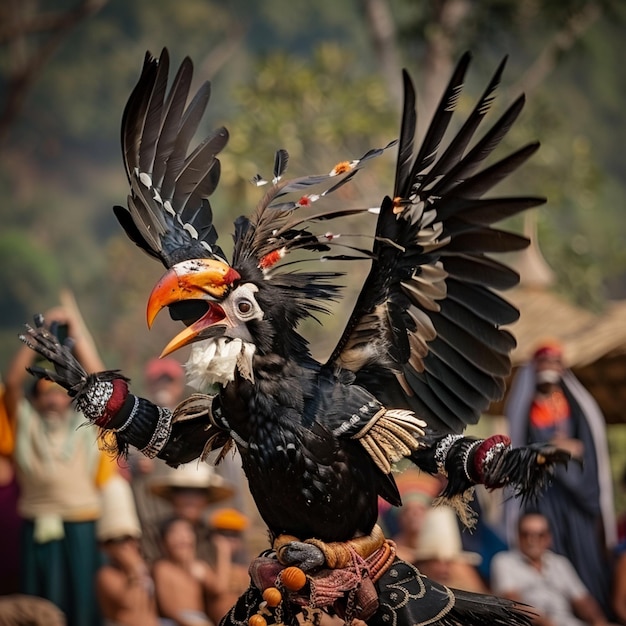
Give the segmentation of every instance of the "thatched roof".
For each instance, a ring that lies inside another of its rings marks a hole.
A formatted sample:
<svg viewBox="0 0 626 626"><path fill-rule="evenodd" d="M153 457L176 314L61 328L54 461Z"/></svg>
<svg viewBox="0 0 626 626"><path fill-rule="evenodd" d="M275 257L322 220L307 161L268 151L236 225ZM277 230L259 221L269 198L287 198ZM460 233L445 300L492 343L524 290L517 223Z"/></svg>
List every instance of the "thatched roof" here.
<svg viewBox="0 0 626 626"><path fill-rule="evenodd" d="M582 368L604 357L626 354L626 301L613 302L608 305L602 314L596 314L577 307L555 293L521 286L507 294L507 299L520 309L520 320L508 329L516 336L518 344L512 355L514 366L518 366L529 359L540 342L548 338L556 339L563 345L565 363L572 368Z"/></svg>

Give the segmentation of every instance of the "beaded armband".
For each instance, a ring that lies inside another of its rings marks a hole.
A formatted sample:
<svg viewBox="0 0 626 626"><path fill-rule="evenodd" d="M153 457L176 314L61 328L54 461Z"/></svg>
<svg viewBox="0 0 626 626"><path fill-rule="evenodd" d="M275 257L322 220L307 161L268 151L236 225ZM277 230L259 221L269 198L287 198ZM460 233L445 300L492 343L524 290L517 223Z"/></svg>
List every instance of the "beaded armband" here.
<svg viewBox="0 0 626 626"><path fill-rule="evenodd" d="M451 448L458 440L464 437L461 435L457 435L449 434L444 437L437 443L434 454L435 462L439 473L445 476L449 475L446 466L446 461Z"/></svg>
<svg viewBox="0 0 626 626"><path fill-rule="evenodd" d="M123 406L128 395L128 386L125 380L117 378L110 381L96 381L89 385L88 389L76 397L75 403L78 410L82 412L89 421L103 428L107 428L108 424Z"/></svg>
<svg viewBox="0 0 626 626"><path fill-rule="evenodd" d="M484 443L484 440L479 439L474 441L466 443L466 447L463 456L463 468L467 479L472 482L482 482L480 481L476 481L476 477L472 471L473 464L473 460L472 453Z"/></svg>
<svg viewBox="0 0 626 626"><path fill-rule="evenodd" d="M158 407L158 418L157 423L151 438L147 445L140 450L146 456L150 458L155 458L168 441L172 431L172 413L168 408Z"/></svg>

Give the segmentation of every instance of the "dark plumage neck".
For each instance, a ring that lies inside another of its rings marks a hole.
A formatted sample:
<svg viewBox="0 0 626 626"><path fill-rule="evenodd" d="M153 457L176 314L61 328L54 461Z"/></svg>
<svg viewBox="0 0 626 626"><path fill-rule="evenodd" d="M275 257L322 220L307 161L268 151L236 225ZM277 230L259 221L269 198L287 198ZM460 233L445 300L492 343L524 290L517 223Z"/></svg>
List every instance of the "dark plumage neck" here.
<svg viewBox="0 0 626 626"><path fill-rule="evenodd" d="M221 391L221 403L225 418L238 435L248 442L263 443L269 433L279 425L292 424L300 421L307 398L311 393L317 369L313 361L307 366L303 366L296 360L273 353L265 356L257 353L254 358L254 381L245 380L239 375Z"/></svg>

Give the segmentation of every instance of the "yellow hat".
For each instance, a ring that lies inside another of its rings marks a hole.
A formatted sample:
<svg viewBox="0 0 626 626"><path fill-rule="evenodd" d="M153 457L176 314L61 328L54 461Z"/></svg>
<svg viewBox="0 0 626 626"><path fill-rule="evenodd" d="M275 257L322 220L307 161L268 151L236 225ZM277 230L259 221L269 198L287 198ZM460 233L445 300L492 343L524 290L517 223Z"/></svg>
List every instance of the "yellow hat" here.
<svg viewBox="0 0 626 626"><path fill-rule="evenodd" d="M249 521L247 517L236 509L228 508L223 508L214 512L209 519L209 524L212 529L220 531L226 531L241 532L247 528Z"/></svg>

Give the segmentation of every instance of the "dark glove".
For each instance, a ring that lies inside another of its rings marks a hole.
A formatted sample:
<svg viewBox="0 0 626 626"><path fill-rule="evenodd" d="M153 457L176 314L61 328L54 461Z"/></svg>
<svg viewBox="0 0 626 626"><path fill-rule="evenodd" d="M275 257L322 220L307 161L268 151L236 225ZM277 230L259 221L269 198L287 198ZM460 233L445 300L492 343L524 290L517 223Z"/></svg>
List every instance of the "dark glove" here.
<svg viewBox="0 0 626 626"><path fill-rule="evenodd" d="M19 335L19 339L33 350L52 363L54 371L36 365L28 368L29 372L38 378L45 378L54 382L65 388L71 396L75 396L83 385L87 382L88 374L72 353L72 341L69 337L63 346L59 341L58 337L44 326L44 316L39 314L34 317L35 324L34 328L27 324L25 334Z"/></svg>
<svg viewBox="0 0 626 626"><path fill-rule="evenodd" d="M488 488L497 488L509 484L513 487L516 496L526 499L534 498L550 481L557 465L567 465L571 458L571 454L567 451L548 443L539 443L517 448L503 447L491 455L480 457L480 446L474 454L474 467L481 467L482 481Z"/></svg>
<svg viewBox="0 0 626 626"><path fill-rule="evenodd" d="M128 396L128 379L117 370L109 370L89 375L71 352L71 338L62 345L57 337L45 327L43 315L35 315L35 327L26 324L26 333L18 336L26 345L52 363L54 370L47 369L39 366L33 366L27 370L36 377L49 379L65 388L74 401L78 409L82 411L90 421L102 426L124 405Z"/></svg>

